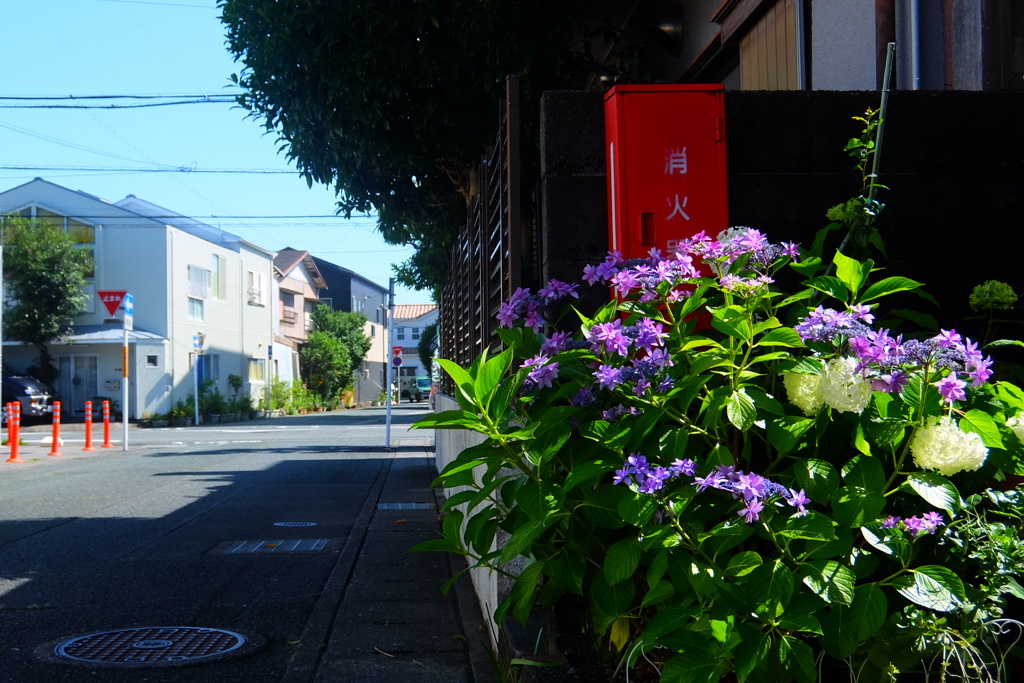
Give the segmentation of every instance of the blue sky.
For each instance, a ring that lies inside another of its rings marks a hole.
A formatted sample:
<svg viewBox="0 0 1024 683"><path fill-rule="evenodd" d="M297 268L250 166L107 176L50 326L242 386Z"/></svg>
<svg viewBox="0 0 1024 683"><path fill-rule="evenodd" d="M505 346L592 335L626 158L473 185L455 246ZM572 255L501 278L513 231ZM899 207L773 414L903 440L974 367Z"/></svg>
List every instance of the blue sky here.
<svg viewBox="0 0 1024 683"><path fill-rule="evenodd" d="M44 101L0 99L0 192L38 177L116 202L130 193L173 211L213 224L269 249L303 248L326 260L352 270L385 287L392 274L391 264L407 260L413 249L386 245L377 232L373 217L336 218L333 192L318 185L310 189L279 152L277 140L235 104L209 103L127 109L11 108L16 105L109 104L105 102ZM237 92L228 79L241 68L228 54L215 0L0 0L0 27L4 27L0 63L0 98L118 95L218 95ZM167 168L273 170L287 173L169 173L137 170ZM396 286L397 304L428 303L430 294ZM17 171L9 167L45 167Z"/></svg>

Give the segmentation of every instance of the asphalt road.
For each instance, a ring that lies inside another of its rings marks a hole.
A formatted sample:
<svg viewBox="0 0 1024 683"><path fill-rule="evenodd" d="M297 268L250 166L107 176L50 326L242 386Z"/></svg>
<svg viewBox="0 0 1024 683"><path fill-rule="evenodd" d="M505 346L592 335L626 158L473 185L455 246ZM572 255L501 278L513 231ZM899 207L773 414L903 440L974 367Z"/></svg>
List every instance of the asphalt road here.
<svg viewBox="0 0 1024 683"><path fill-rule="evenodd" d="M84 453L82 432L65 430L61 458L48 457L47 431L24 432L20 464L0 463L0 681L19 683L98 681L204 681L257 683L285 681L312 614L344 547L365 533L366 511L376 506L385 477L396 457L429 460L432 433L408 430L409 425L428 411L424 404L404 404L394 407L390 449L385 449L384 407L201 427L129 430L129 450L121 450L121 432L114 433L115 447ZM262 646L259 656L235 657L195 666L99 669L46 657L55 645L107 631L184 625L246 635L246 648ZM289 541L323 549L286 551ZM244 550L251 541L259 551Z"/></svg>

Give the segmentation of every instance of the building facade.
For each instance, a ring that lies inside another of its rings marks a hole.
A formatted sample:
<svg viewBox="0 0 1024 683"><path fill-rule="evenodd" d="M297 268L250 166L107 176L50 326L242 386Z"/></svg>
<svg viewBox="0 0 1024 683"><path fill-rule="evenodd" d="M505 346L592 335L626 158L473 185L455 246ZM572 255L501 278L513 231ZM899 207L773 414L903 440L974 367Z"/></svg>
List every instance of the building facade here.
<svg viewBox="0 0 1024 683"><path fill-rule="evenodd" d="M327 287L318 293L320 301L335 311L363 313L367 319L364 329L365 334L371 339L371 346L361 366L355 370L354 400L360 405L368 405L379 398L387 385L388 342L387 337L387 310L389 290L347 269L313 255L313 260Z"/></svg>
<svg viewBox="0 0 1024 683"><path fill-rule="evenodd" d="M128 416L134 420L146 414L164 413L193 394L196 358L195 339L203 339L200 375L230 399L229 374L243 377L243 391L257 400L263 395L274 336L277 295L273 267L274 253L231 234L130 195L116 203L37 178L0 194L0 213L47 220L81 237L80 247L91 249L96 266L87 286L91 303L76 319L67 337L49 347L60 372L55 389L70 414L81 414L86 400L102 396L121 402L123 377L121 312L112 317L95 294L100 291L128 291L134 298L134 329L128 333ZM4 339L4 363L22 372L36 360L35 349Z"/></svg>

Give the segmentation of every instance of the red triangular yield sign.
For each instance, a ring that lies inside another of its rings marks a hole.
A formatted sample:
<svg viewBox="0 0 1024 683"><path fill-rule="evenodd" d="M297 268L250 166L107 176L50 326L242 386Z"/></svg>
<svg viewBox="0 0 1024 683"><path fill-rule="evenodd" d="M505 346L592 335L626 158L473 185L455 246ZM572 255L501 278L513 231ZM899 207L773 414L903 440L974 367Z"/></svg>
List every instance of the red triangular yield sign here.
<svg viewBox="0 0 1024 683"><path fill-rule="evenodd" d="M114 316L127 292L127 291L100 290L97 294L108 311L110 316Z"/></svg>

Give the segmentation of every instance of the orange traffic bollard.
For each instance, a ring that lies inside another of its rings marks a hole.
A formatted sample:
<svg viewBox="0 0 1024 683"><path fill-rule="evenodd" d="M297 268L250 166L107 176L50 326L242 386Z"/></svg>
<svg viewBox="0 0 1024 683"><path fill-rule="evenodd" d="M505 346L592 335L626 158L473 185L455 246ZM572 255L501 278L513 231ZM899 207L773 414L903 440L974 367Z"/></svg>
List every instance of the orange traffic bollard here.
<svg viewBox="0 0 1024 683"><path fill-rule="evenodd" d="M82 451L94 451L95 449L92 443L92 401L85 401L85 420L84 424L85 434L85 444Z"/></svg>
<svg viewBox="0 0 1024 683"><path fill-rule="evenodd" d="M103 448L113 448L114 446L111 441L110 422L110 403L108 400L104 400L102 404L102 414L104 434L104 440L101 446Z"/></svg>
<svg viewBox="0 0 1024 683"><path fill-rule="evenodd" d="M14 402L8 405L8 439L10 446L10 456L7 463L23 463L19 456L20 444L20 402Z"/></svg>
<svg viewBox="0 0 1024 683"><path fill-rule="evenodd" d="M52 447L49 456L58 457L64 456L59 450L60 438L61 410L61 403L57 401L53 403L52 424Z"/></svg>

